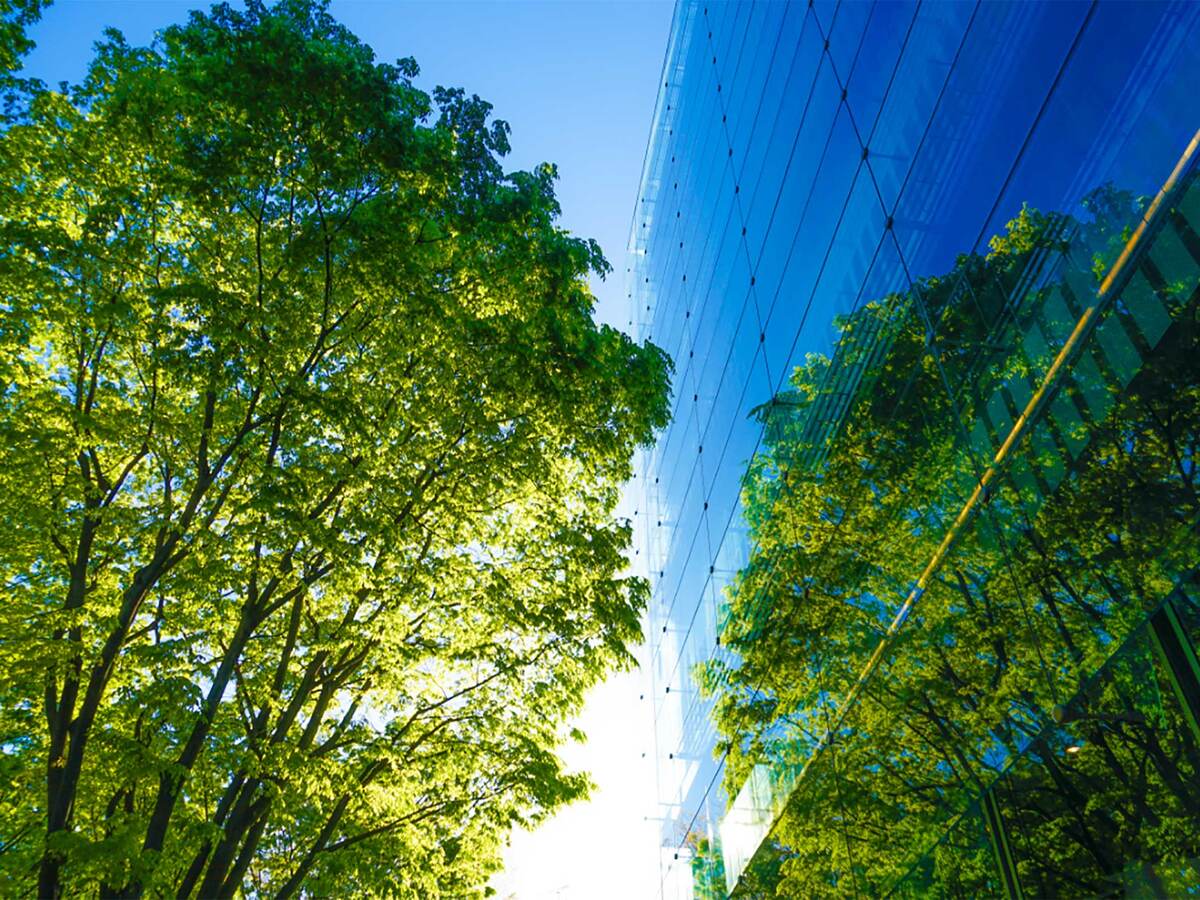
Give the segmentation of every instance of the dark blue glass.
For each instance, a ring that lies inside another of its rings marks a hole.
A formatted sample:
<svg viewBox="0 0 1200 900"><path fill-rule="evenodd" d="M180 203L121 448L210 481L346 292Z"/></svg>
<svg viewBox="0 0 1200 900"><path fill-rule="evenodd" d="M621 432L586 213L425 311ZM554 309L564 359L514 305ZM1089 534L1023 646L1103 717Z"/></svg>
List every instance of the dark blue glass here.
<svg viewBox="0 0 1200 900"><path fill-rule="evenodd" d="M1199 419L1200 188L1194 159L1172 175L1199 122L1200 6L1188 2L1011 4L817 1L810 3L680 3L630 240L630 317L675 359L673 422L643 461L637 525L652 591L647 624L663 851L660 897L760 896L1192 895L1198 888L1200 693L1196 589Z"/></svg>

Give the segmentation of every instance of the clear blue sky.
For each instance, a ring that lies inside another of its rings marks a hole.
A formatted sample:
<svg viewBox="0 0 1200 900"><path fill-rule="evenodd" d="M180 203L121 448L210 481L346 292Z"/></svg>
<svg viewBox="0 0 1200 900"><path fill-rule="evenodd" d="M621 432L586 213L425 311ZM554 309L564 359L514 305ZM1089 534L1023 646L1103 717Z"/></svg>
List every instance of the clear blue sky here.
<svg viewBox="0 0 1200 900"><path fill-rule="evenodd" d="M601 318L619 325L625 323L622 286L628 232L672 10L671 3L562 0L555 2L395 0L333 0L332 13L374 48L383 62L413 55L421 66L421 87L460 86L492 102L497 116L512 125L510 167L526 169L543 161L558 163L564 228L599 241L615 270L605 285L595 285ZM107 25L120 29L133 44L149 43L157 29L185 18L188 10L206 4L171 0L61 0L48 8L31 33L38 46L26 59L26 72L50 83L79 80L90 58L92 46Z"/></svg>

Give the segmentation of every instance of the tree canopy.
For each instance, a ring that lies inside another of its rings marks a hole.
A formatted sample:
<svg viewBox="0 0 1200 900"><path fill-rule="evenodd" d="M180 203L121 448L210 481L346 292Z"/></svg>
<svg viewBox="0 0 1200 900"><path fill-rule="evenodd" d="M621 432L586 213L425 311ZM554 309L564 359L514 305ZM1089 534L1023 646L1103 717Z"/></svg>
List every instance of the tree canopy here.
<svg viewBox="0 0 1200 900"><path fill-rule="evenodd" d="M1147 202L1108 185L1090 194L1081 219L1025 208L984 254L962 255L952 271L864 305L840 322L841 338L833 357L813 356L794 372L791 387L760 409L768 449L753 462L742 492L755 550L728 593L728 622L720 639L738 655L737 664L708 663L696 675L715 703L730 802L757 766L767 766L790 800L740 886L743 896L976 896L1002 893L981 805L997 797L1025 890L1036 896L1096 896L1135 886L1165 897L1197 883L1176 863L1200 854L1195 827L1200 808L1200 733L1175 695L1146 620L1170 597L1194 643L1200 633L1194 581L1200 508L1195 457L1200 441L1196 316L1200 187L1193 184L1160 233L1008 472L941 564L849 711L842 707L926 565L934 557L980 478L1145 210ZM835 434L827 425L841 403Z"/></svg>
<svg viewBox="0 0 1200 900"><path fill-rule="evenodd" d="M31 50L33 45L26 32L27 27L37 19L46 0L0 0L0 86L4 86L4 82L19 65L21 56Z"/></svg>
<svg viewBox="0 0 1200 900"><path fill-rule="evenodd" d="M630 663L647 585L624 572L631 529L613 513L634 449L666 422L669 361L661 351L594 322L586 275L608 271L599 248L556 227L555 168L505 173L508 129L479 98L456 89L417 90L413 60L383 65L317 1L251 2L242 10L221 4L137 48L110 31L82 83L64 92L26 85L0 139L0 523L0 893L49 896L474 896L482 893L509 830L586 793L586 776L565 772L555 754L586 689L612 668Z"/></svg>

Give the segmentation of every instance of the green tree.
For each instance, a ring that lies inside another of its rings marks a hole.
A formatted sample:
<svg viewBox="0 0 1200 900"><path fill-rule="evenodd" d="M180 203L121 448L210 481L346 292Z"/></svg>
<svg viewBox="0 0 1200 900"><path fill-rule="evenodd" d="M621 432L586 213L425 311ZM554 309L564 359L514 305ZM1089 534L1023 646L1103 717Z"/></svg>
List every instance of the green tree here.
<svg viewBox="0 0 1200 900"><path fill-rule="evenodd" d="M17 68L21 56L33 48L33 43L26 34L26 28L38 18L46 0L0 0L0 78L6 78ZM0 87L5 85L0 80Z"/></svg>
<svg viewBox="0 0 1200 900"><path fill-rule="evenodd" d="M66 93L29 88L22 116L0 136L0 386L0 579L0 892L57 896L395 895L464 897L481 893L509 830L586 793L586 777L565 772L554 754L586 689L613 667L629 665L647 585L623 573L631 529L613 511L633 451L666 421L669 361L661 351L594 323L585 275L608 270L598 246L558 229L553 166L505 174L508 126L489 119L489 105L458 90L417 91L411 59L383 66L318 3L290 0L196 13L142 49L109 32L83 83Z"/></svg>

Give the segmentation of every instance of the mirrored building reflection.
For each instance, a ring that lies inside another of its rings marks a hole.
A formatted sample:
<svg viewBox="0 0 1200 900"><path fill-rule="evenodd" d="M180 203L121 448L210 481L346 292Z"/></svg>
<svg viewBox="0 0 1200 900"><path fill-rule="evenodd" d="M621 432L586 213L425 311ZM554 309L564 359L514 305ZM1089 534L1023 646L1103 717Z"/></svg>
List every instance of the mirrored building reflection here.
<svg viewBox="0 0 1200 900"><path fill-rule="evenodd" d="M630 242L629 302L638 330L675 358L674 421L644 460L638 519L652 584L648 653L662 854L659 897L1176 897L1200 895L1200 243L1200 5L1192 3L814 3L680 3L676 9Z"/></svg>

